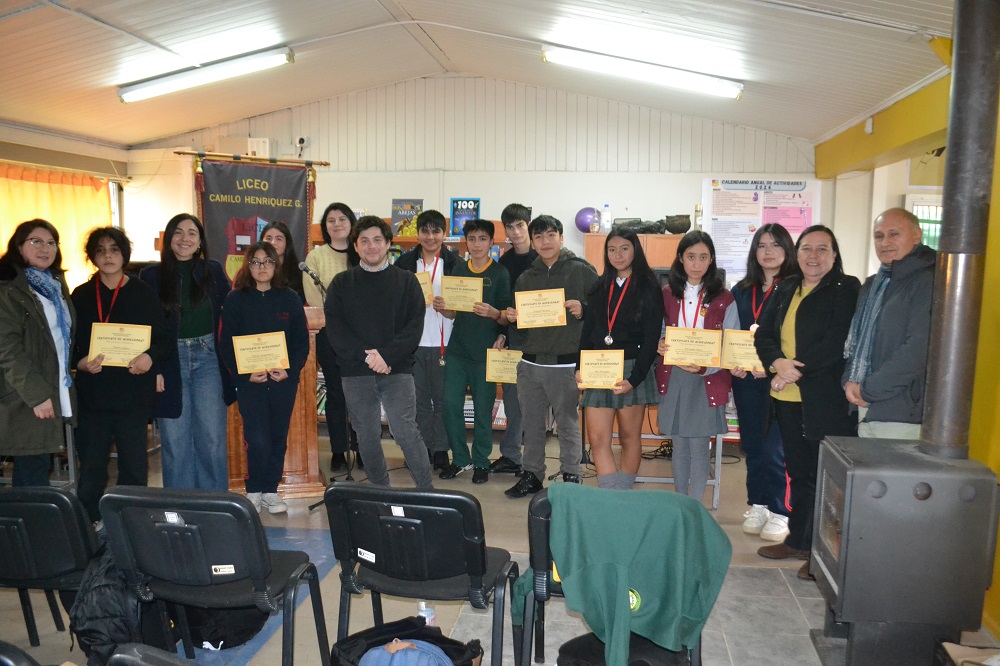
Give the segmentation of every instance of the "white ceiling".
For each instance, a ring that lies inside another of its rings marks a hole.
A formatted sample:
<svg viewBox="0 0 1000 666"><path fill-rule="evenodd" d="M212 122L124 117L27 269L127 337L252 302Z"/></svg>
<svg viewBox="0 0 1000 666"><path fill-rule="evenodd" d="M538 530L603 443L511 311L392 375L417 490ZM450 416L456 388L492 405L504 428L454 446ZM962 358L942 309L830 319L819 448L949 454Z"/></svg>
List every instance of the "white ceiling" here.
<svg viewBox="0 0 1000 666"><path fill-rule="evenodd" d="M479 75L568 91L767 130L814 141L868 115L900 95L941 75L944 67L927 43L929 35L950 36L953 1L949 0L247 0L0 0L0 123L128 146L402 80L448 73ZM744 80L746 87L741 101L725 100L582 73L540 61L541 44L558 44L621 55ZM129 105L119 102L117 85L198 64L278 45L292 46L296 62L273 70Z"/></svg>

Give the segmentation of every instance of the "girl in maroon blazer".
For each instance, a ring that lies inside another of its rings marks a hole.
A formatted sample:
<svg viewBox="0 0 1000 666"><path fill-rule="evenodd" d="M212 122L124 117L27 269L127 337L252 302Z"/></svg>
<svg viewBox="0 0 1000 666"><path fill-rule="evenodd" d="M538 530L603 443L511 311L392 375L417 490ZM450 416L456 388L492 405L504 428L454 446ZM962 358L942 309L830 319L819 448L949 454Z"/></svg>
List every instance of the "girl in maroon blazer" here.
<svg viewBox="0 0 1000 666"><path fill-rule="evenodd" d="M705 368L694 365L667 365L661 357L657 366L657 387L660 394L658 417L660 433L673 441L672 467L676 491L700 500L707 484L710 471L710 441L714 436L727 430L725 408L731 386L731 374L716 367ZM739 317L733 297L725 287L723 277L717 267L714 244L709 234L698 230L687 233L681 241L663 295L666 327L714 329L739 329ZM665 354L668 348L664 337L658 345L659 354Z"/></svg>

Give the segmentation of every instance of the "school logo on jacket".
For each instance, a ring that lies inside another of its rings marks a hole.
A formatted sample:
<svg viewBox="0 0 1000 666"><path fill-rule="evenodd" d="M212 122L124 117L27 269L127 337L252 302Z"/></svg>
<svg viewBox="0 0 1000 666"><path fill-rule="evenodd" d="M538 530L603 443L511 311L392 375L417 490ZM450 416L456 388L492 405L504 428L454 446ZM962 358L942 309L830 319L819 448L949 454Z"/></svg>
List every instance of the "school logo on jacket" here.
<svg viewBox="0 0 1000 666"><path fill-rule="evenodd" d="M639 593L634 589L630 588L628 594L629 592L629 604L631 612L638 612L641 606L642 601Z"/></svg>

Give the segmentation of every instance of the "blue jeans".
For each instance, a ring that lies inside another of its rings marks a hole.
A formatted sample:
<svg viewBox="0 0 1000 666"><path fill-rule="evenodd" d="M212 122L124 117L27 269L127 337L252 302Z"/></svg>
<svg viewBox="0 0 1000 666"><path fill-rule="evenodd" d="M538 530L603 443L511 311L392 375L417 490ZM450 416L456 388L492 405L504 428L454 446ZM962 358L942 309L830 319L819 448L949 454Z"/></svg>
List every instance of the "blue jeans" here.
<svg viewBox="0 0 1000 666"><path fill-rule="evenodd" d="M415 394L413 376L406 374L396 375L352 376L341 379L352 424L358 435L359 450L369 481L378 486L389 486L388 470L381 444L381 415L380 404L384 406L391 433L402 450L407 466L416 486L427 489L432 489L432 472L425 445L415 421Z"/></svg>
<svg viewBox="0 0 1000 666"><path fill-rule="evenodd" d="M178 339L178 352L181 369L182 405L181 417L174 419L157 419L161 434L161 452L164 487L215 490L228 490L228 464L226 434L227 412L223 397L222 382L216 354L214 336L210 334L205 337Z"/></svg>

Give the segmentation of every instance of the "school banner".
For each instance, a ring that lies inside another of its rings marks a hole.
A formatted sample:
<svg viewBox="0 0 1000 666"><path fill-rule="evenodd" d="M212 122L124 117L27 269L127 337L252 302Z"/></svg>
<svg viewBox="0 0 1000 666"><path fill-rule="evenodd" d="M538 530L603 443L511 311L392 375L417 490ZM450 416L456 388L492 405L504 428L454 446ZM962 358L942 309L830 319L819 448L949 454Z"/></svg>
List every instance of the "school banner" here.
<svg viewBox="0 0 1000 666"><path fill-rule="evenodd" d="M315 197L315 186L308 167L224 161L202 160L196 184L199 194L199 215L206 228L209 257L222 263L231 280L243 264L243 256L247 248L259 239L263 229L269 222L282 221L289 227L298 259L304 259L309 238L309 224L312 204Z"/></svg>

